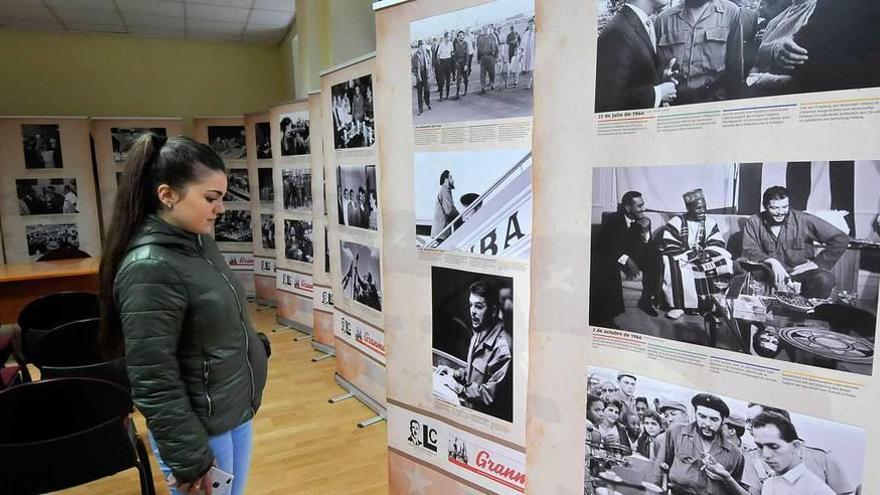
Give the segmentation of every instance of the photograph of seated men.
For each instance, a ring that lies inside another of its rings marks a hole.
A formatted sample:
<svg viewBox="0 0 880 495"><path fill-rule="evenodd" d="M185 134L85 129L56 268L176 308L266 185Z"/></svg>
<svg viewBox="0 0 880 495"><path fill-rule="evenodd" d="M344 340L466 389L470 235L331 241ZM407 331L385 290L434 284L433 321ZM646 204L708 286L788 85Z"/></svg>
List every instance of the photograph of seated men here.
<svg viewBox="0 0 880 495"><path fill-rule="evenodd" d="M763 357L864 374L872 372L880 266L878 203L872 189L880 178L878 162L847 161L811 162L743 163L691 166L601 167L594 170L589 315L590 325L624 330Z"/></svg>
<svg viewBox="0 0 880 495"><path fill-rule="evenodd" d="M880 86L880 30L875 28L880 19L880 3L872 0L853 0L844 4L839 0L599 0L595 112L644 109L747 98L873 87Z"/></svg>

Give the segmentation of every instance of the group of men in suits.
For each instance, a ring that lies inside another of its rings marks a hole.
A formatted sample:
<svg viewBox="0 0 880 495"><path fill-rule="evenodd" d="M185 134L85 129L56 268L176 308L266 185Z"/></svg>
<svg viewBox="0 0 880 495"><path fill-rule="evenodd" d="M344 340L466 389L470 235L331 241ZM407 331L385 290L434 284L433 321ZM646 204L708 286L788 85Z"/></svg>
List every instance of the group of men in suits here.
<svg viewBox="0 0 880 495"><path fill-rule="evenodd" d="M596 99L596 112L656 108L660 106L708 102L750 97L880 86L880 30L875 28L880 20L880 3L869 0L858 0L842 9L834 0L761 0L756 9L745 4L750 0L672 0L628 0L602 30L598 40Z"/></svg>

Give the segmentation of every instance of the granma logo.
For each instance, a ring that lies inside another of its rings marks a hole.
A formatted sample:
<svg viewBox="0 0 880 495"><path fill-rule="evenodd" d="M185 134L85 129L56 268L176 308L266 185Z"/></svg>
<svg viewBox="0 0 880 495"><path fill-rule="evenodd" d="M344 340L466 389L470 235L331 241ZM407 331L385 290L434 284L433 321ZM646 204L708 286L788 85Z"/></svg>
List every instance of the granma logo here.
<svg viewBox="0 0 880 495"><path fill-rule="evenodd" d="M479 449L477 454L472 462L468 462L467 456L463 459L459 456L452 456L450 453L449 462L520 492L524 492L524 488L526 480L526 475L519 466L515 466L513 462L484 449ZM464 451L465 447L463 444L459 450Z"/></svg>
<svg viewBox="0 0 880 495"><path fill-rule="evenodd" d="M437 454L437 439L438 435L436 429L426 424L422 425L418 420L412 419L410 423L408 442L414 446L428 451L435 455Z"/></svg>

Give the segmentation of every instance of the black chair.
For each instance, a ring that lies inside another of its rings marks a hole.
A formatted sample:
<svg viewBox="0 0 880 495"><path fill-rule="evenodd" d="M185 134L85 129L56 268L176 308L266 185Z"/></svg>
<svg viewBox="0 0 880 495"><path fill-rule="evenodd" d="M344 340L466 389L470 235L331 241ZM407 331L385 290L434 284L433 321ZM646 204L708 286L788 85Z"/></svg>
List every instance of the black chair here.
<svg viewBox="0 0 880 495"><path fill-rule="evenodd" d="M129 385L124 358L105 360L101 355L98 342L100 327L100 319L92 318L63 324L45 334L32 345L28 354L28 361L40 369L42 379L69 377L83 377L107 380L129 390Z"/></svg>
<svg viewBox="0 0 880 495"><path fill-rule="evenodd" d="M46 333L60 325L68 322L99 317L99 299L97 294L78 292L62 292L47 295L30 302L19 314L18 324L21 329L21 350L25 359L29 360L29 348Z"/></svg>
<svg viewBox="0 0 880 495"><path fill-rule="evenodd" d="M18 355L13 346L13 336L9 334L4 336L0 337L0 390L13 386L20 383L32 381L22 357ZM7 364L11 356L14 360L14 364Z"/></svg>
<svg viewBox="0 0 880 495"><path fill-rule="evenodd" d="M4 460L0 474L0 494L28 495L60 490L93 481L135 467L138 471L142 495L154 495L155 491L149 460L144 443L138 436L129 414L132 406L128 393L117 385L106 381L84 378L64 378L22 384L0 392L0 459Z"/></svg>

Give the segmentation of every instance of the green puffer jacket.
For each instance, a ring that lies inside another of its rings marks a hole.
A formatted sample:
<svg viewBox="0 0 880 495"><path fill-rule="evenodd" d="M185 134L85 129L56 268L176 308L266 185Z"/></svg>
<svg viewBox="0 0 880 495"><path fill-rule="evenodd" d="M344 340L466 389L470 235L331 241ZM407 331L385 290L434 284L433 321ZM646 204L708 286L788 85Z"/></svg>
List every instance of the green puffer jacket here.
<svg viewBox="0 0 880 495"><path fill-rule="evenodd" d="M229 431L251 419L259 407L267 375L266 350L254 329L246 311L245 291L226 263L215 243L209 236L198 236L172 226L155 216L150 216L135 236L117 272L114 290L115 303L122 322L126 359L134 403L146 418L148 427L157 442L162 459L181 483L193 481L209 469L214 460L207 438Z"/></svg>

